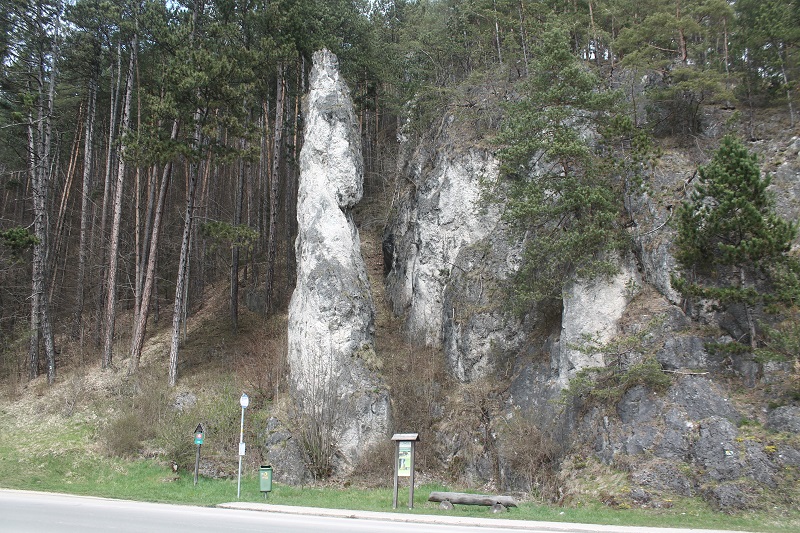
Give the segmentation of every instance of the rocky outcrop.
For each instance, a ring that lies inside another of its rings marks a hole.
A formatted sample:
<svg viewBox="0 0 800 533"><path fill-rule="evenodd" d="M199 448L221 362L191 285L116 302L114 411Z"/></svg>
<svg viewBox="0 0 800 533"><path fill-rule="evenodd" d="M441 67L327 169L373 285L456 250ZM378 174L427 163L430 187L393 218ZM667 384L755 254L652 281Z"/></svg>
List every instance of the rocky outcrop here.
<svg viewBox="0 0 800 533"><path fill-rule="evenodd" d="M463 126L451 115L447 115L433 136L420 144L401 170L412 186L386 233L384 242L387 294L394 313L404 317L407 337L414 342L443 348L450 373L460 381L467 382L489 375L511 355L523 348L528 328L522 327L522 319L514 315L498 289L499 284L518 269L521 246L513 244L501 219L498 205L485 201L486 184L497 180L499 173L498 162L492 151L463 141Z"/></svg>
<svg viewBox="0 0 800 533"><path fill-rule="evenodd" d="M421 144L412 159L402 171L413 185L411 194L401 206L387 237L393 242L392 264L387 280L387 290L395 314L404 315L409 336L421 340L427 345L437 345L442 342L443 294L461 251L484 238L493 231L499 220L497 209L481 214L482 180L496 180L499 164L490 151L477 148L460 150L451 140L449 130L455 118L449 115L444 120L438 133L432 141L433 145Z"/></svg>
<svg viewBox="0 0 800 533"><path fill-rule="evenodd" d="M300 158L300 176L298 196L297 284L289 306L288 353L290 377L305 425L319 425L319 429L333 436L332 445L339 451L341 462L338 467L345 469L368 451L370 445L386 437L389 430L389 403L386 389L374 371L377 362L374 349L374 309L356 227L352 220L351 209L362 197L363 167L360 140L348 88L339 75L337 57L328 51L314 53L314 63L310 78L310 91L305 102L305 120L304 143Z"/></svg>
<svg viewBox="0 0 800 533"><path fill-rule="evenodd" d="M619 273L609 279L602 278L588 282L579 281L571 283L564 292L558 370L558 379L562 388L583 368L605 366L604 355L592 348L608 343L619 331L618 324L627 306L641 287L641 279L631 257L627 262L621 262Z"/></svg>
<svg viewBox="0 0 800 533"><path fill-rule="evenodd" d="M773 176L773 190L781 193L776 195L776 208L789 220L797 220L800 216L800 180L798 180L798 168L800 168L800 138L794 136L786 143L781 143L775 148L774 163L775 168Z"/></svg>
<svg viewBox="0 0 800 533"><path fill-rule="evenodd" d="M495 483L506 489L531 490L531 466L541 459L529 449L534 436L540 449L557 442L561 453L593 451L594 459L630 473L630 500L637 505L654 505L671 494L703 497L719 509L732 510L758 505L754 493L790 482L800 453L797 443L798 411L794 405L773 409L748 405L729 393L732 381L751 387L779 387L790 369L783 363L761 363L752 356L715 348L745 335L741 310L692 307L672 286L672 275L679 269L674 256L675 212L691 192L698 164L716 145L710 132L701 151L668 146L641 185L630 184L624 200L632 244L631 254L619 259L617 276L566 284L559 308L513 310L507 284L520 269L525 236L511 231L500 215L501 204L486 201L484 185L498 180L499 167L493 151L461 119L448 114L431 134L420 139L399 168L409 187L384 235L384 263L388 298L395 314L403 317L408 340L442 349L445 365L456 383L437 412L443 416L433 440L439 460L449 473L471 484ZM760 147L774 176L773 189L786 191L777 202L782 214L796 219L800 140ZM571 396L570 381L587 368L601 368L597 395ZM751 418L762 424L756 432L739 425ZM782 432L774 440L767 431Z"/></svg>
<svg viewBox="0 0 800 533"><path fill-rule="evenodd" d="M592 411L581 423L581 432L593 439L595 452L602 459L611 464L637 464L630 480L649 491L669 491L688 496L700 494L721 509L740 509L750 506L749 498L733 497L745 494L749 488L756 485L775 487L782 471L797 460L800 452L788 443L768 440L755 436L745 436L737 426L743 416L715 383L704 376L682 376L665 394L658 394L644 386L634 387L625 394L617 406L615 418L599 410Z"/></svg>
<svg viewBox="0 0 800 533"><path fill-rule="evenodd" d="M452 375L461 382L469 382L489 376L508 375L513 367L517 358L522 357L529 349L529 337L537 316L531 312L522 316L514 311L508 299L504 297L504 286L518 267L521 245L514 241L503 224L498 224L492 233L479 241L460 250L443 290L442 313L442 343L447 367Z"/></svg>
<svg viewBox="0 0 800 533"><path fill-rule="evenodd" d="M642 281L653 287L671 303L676 304L681 301L680 294L672 287L671 275L677 267L677 262L673 256L672 245L676 232L673 218L678 204L687 197L687 182L691 182L697 167L685 153L677 151L666 151L648 176L647 186L631 188L627 206L631 215L631 234L637 259L641 269Z"/></svg>
<svg viewBox="0 0 800 533"><path fill-rule="evenodd" d="M309 481L312 477L307 464L307 458L298 438L275 417L270 417L265 426L258 436L258 441L262 449L262 455L266 463L276 466L273 474L276 481L292 485L299 485Z"/></svg>
<svg viewBox="0 0 800 533"><path fill-rule="evenodd" d="M775 431L781 431L800 434L800 407L794 406L782 406L773 410L769 413L767 427Z"/></svg>

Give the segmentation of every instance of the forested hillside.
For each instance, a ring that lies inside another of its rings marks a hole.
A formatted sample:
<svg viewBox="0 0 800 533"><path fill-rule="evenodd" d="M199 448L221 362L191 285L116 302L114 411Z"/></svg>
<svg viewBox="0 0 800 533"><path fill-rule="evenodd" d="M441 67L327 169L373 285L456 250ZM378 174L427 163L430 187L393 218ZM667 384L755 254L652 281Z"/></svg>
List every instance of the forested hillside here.
<svg viewBox="0 0 800 533"><path fill-rule="evenodd" d="M516 405L549 416L553 404L531 398L544 374L531 370L562 348L561 372L549 386L582 405L568 417L573 429L593 401L617 401L636 385L665 391L671 375L694 365L656 360L653 339L691 323L699 348L676 347L757 380L768 362L779 364L786 386L770 398L780 404L797 401L800 275L797 253L796 144L800 82L800 0L178 0L6 0L0 8L0 379L15 390L36 379L58 384L62 370L88 366L138 375L144 347L156 329L170 339L157 356L165 369L156 381L174 388L198 366L182 360L181 349L193 333L187 324L223 286L228 305L215 326L236 340L242 316L277 351L285 352L285 319L296 280L297 205L306 94L315 50L332 50L352 96L363 155L364 199L354 212L367 250L383 238L383 279L374 256L369 259L373 295L391 292L386 310L378 301L375 367L388 384L397 421L410 416L427 431L447 432L446 413L472 409L484 439L485 464L461 465L456 439L422 461L507 486L535 485L535 473L557 453L514 459L503 443L553 439L538 428L507 425L506 441L493 441L501 406ZM622 340L599 336L566 302L581 302L586 283L612 279L624 304L601 314ZM455 231L438 211L445 187L425 181L444 161L463 165L472 183L447 185L458 194L453 219L485 218ZM446 234L424 234L425 202ZM443 407L452 380L465 385L456 404ZM413 264L430 266L404 295ZM406 365L423 374L418 384L402 380ZM584 373L587 357L606 370L598 376ZM664 298L664 308L642 301L649 291ZM286 390L278 370L265 389ZM643 320L652 312L667 315L666 325ZM239 358L219 357L233 374ZM420 349L399 350L400 339Z"/></svg>
<svg viewBox="0 0 800 533"><path fill-rule="evenodd" d="M422 129L448 105L481 112L482 103L470 96L468 80L495 85L510 101L554 83L554 114L577 114L581 107L609 113L620 102L595 97L618 83L614 75L655 76L647 111L629 97L619 114L643 132L688 138L701 131L700 105L738 106L745 122L757 106L782 105L794 123L800 7L791 1L594 2L452 1L387 2L329 1L179 2L62 1L4 2L0 16L3 25L1 86L2 140L2 324L5 374L30 379L45 371L52 381L71 355L59 350L59 338L75 337L106 366L114 363L114 335L131 336L131 371L135 371L147 324L164 307L174 304L171 382L175 380L179 330L209 281L231 278L231 318L235 329L240 287L268 314L285 307L293 282L294 202L302 117L299 110L312 51L326 46L338 54L353 91L363 135L368 185L375 194L389 194L398 123L410 120L411 129ZM562 121L563 117L530 117L524 112L509 124L510 155L534 142L552 151L571 151L556 140L523 138L542 122L519 123L520 119ZM137 318L132 332L116 332L115 317L119 309L132 309ZM568 41L570 57L560 57L549 51L561 36ZM27 350L25 365L14 360ZM755 138L758 124L748 123Z"/></svg>

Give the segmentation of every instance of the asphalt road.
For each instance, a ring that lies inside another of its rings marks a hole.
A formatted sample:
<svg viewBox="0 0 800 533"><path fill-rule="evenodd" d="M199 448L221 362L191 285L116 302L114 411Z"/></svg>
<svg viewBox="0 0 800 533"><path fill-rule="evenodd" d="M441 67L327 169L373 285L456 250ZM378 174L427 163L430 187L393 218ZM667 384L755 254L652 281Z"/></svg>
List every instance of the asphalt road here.
<svg viewBox="0 0 800 533"><path fill-rule="evenodd" d="M247 510L146 503L56 494L17 491L0 491L0 531L4 533L31 533L54 532L62 533L117 532L155 533L238 532L324 533L361 533L384 532L391 533L408 532L453 533L473 529L460 526L388 522L277 513ZM500 533L508 529L476 528L481 533Z"/></svg>
<svg viewBox="0 0 800 533"><path fill-rule="evenodd" d="M147 503L26 491L0 490L0 533L53 533L129 532L133 533L262 532L297 533L457 533L497 533L513 531L527 533L685 533L693 530L624 527L464 518L299 508L241 503L226 504L227 508L215 508Z"/></svg>

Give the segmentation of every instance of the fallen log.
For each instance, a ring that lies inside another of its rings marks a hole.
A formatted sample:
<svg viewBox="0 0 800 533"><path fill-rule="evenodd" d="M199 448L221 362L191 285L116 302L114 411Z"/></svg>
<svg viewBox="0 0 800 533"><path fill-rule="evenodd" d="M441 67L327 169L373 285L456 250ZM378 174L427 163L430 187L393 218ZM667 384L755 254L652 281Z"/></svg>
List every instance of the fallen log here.
<svg viewBox="0 0 800 533"><path fill-rule="evenodd" d="M472 505L481 505L492 506L498 503L506 507L517 507L517 503L512 496L502 496L474 494L450 492L431 492L428 501L435 502L442 502L447 501L453 504Z"/></svg>

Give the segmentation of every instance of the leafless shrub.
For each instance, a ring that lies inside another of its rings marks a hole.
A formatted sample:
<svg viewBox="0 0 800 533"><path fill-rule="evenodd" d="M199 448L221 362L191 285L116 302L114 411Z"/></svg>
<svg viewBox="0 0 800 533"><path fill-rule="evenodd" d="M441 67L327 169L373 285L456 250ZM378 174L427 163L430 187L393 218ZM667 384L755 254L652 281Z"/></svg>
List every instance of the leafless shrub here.
<svg viewBox="0 0 800 533"><path fill-rule="evenodd" d="M70 374L64 387L61 396L63 407L62 413L66 417L71 417L75 411L76 406L85 398L87 393L84 373L78 370Z"/></svg>
<svg viewBox="0 0 800 533"><path fill-rule="evenodd" d="M489 476L490 484L501 485L501 474L497 448L497 437L492 426L493 418L499 415L500 397L496 384L493 380L487 379L459 385L450 390L448 394L442 419L438 425L438 432L441 458L446 467L445 471L449 478L457 483L470 485L478 481L485 482L487 479L475 479L478 464L483 464L481 477Z"/></svg>
<svg viewBox="0 0 800 533"><path fill-rule="evenodd" d="M222 454L228 454L237 449L239 440L241 410L239 399L242 392L231 380L222 380L216 384L213 390L206 393L192 411L185 416L191 416L194 423L202 421L206 432L206 441L204 445L212 449L211 451Z"/></svg>
<svg viewBox="0 0 800 533"><path fill-rule="evenodd" d="M504 489L513 488L522 488L543 500L550 500L556 493L557 484L556 475L557 447L551 438L546 435L533 423L519 414L510 418L498 417L495 423L498 445L497 449L499 461L506 474L503 478L505 483L515 487L503 487Z"/></svg>
<svg viewBox="0 0 800 533"><path fill-rule="evenodd" d="M394 432L419 432L422 445L417 448L416 465L421 469L437 469L438 462L433 444L435 439L434 428L436 424L442 417L442 405L448 382L441 353L433 348L412 346L400 343L395 350L382 355L384 362L384 374L391 393Z"/></svg>
<svg viewBox="0 0 800 533"><path fill-rule="evenodd" d="M396 443L389 440L385 440L374 445L361 459L354 467L349 476L364 486L373 487L384 487L392 483L394 469L395 448Z"/></svg>
<svg viewBox="0 0 800 533"><path fill-rule="evenodd" d="M163 455L163 458L175 462L180 468L187 469L191 468L193 464L195 447L192 440L193 430L196 426L194 420L189 418L186 414L174 411L169 420L165 420L163 424L158 428L156 436L154 440L158 447L159 453Z"/></svg>
<svg viewBox="0 0 800 533"><path fill-rule="evenodd" d="M135 411L126 411L112 420L103 430L104 440L106 448L106 452L109 456L120 457L131 457L139 454L141 448L142 438L145 427L141 416Z"/></svg>
<svg viewBox="0 0 800 533"><path fill-rule="evenodd" d="M287 330L285 321L281 320L278 324L273 323L262 332L248 336L242 352L235 355L234 365L237 373L237 381L257 399L263 399L267 401L273 401L277 399L280 392L286 390L288 367L286 360L287 348Z"/></svg>
<svg viewBox="0 0 800 533"><path fill-rule="evenodd" d="M0 331L0 381L4 381L8 384L10 392L14 390L17 384L21 382L25 377L27 372L27 358L30 332L27 326L20 325L10 332Z"/></svg>
<svg viewBox="0 0 800 533"><path fill-rule="evenodd" d="M328 479L334 471L340 429L350 410L350 406L346 396L342 395L339 386L342 381L342 376L335 373L335 367L331 357L327 360L319 360L310 361L310 366L298 373L300 377L294 388L294 395L296 407L294 422L306 460L306 466L314 479Z"/></svg>
<svg viewBox="0 0 800 533"><path fill-rule="evenodd" d="M129 456L138 454L146 447L145 443L149 441L156 442L160 447L174 441L168 435L180 426L180 414L174 407L174 392L155 368L144 368L134 376L125 380L117 391L119 411L116 417L108 423L102 431L108 454L114 456ZM169 445L170 450L160 450L161 453L170 453L170 460L177 460L174 452L182 447ZM188 441L194 426L188 429L183 429L184 439ZM81 382L76 382L77 387Z"/></svg>

